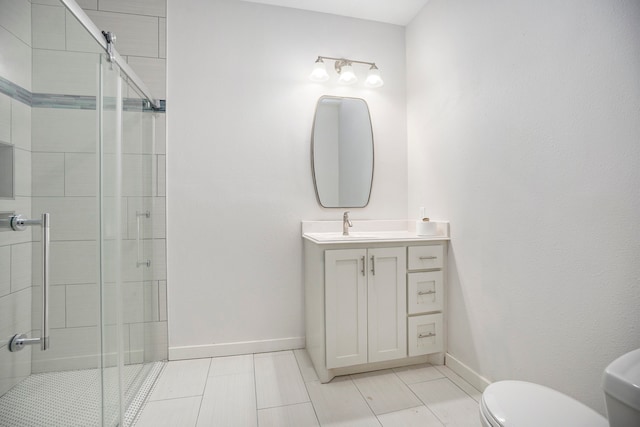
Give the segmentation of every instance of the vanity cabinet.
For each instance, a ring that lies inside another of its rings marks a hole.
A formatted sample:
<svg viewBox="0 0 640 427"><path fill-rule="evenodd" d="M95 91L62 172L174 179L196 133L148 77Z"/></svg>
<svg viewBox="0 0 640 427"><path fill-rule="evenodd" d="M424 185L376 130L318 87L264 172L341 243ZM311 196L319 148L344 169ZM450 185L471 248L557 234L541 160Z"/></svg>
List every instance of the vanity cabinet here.
<svg viewBox="0 0 640 427"><path fill-rule="evenodd" d="M444 312L446 281L446 239L426 239L418 241L415 237L409 240L371 242L357 241L323 243L310 238L304 238L306 348L320 381L326 383L336 376L429 362L437 364L444 364L445 338Z"/></svg>
<svg viewBox="0 0 640 427"><path fill-rule="evenodd" d="M346 366L404 358L407 354L406 323L406 251L405 247L325 250L325 303L326 325L326 368L337 368Z"/></svg>

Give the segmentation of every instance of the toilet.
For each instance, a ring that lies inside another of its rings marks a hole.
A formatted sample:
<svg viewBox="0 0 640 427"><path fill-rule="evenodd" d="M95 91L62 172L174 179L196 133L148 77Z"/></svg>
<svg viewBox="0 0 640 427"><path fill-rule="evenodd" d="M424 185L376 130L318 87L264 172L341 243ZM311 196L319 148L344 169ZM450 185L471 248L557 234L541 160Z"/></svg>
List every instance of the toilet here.
<svg viewBox="0 0 640 427"><path fill-rule="evenodd" d="M480 405L480 419L483 427L538 427L542 426L557 427L640 427L640 348L626 354L613 361L605 370L603 377L603 385L609 421L592 409L570 397L550 388L541 385L523 381L499 381L488 386L483 393Z"/></svg>

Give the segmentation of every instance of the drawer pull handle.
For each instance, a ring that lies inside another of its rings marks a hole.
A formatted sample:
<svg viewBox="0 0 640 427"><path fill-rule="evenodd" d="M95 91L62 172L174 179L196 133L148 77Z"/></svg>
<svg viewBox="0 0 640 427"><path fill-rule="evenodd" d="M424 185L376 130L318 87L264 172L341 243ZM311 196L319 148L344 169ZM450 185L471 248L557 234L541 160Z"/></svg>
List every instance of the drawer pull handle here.
<svg viewBox="0 0 640 427"><path fill-rule="evenodd" d="M437 292L433 290L428 290L430 291L424 291L418 292L419 297L420 296L425 295L435 294Z"/></svg>
<svg viewBox="0 0 640 427"><path fill-rule="evenodd" d="M362 262L362 268L361 273L364 277L365 275L365 256L362 256L361 260Z"/></svg>
<svg viewBox="0 0 640 427"><path fill-rule="evenodd" d="M427 334L419 334L418 337L419 339L424 338L435 337L436 335L435 333L431 332Z"/></svg>
<svg viewBox="0 0 640 427"><path fill-rule="evenodd" d="M437 259L437 256L423 256L418 259L422 260L430 260Z"/></svg>

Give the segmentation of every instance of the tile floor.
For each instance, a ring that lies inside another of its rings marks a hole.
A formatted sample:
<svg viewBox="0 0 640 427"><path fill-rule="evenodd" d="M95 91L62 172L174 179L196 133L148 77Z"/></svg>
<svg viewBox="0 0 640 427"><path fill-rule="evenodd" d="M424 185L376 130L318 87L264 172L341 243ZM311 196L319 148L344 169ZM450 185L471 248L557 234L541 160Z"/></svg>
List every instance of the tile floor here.
<svg viewBox="0 0 640 427"><path fill-rule="evenodd" d="M320 384L305 349L261 354L168 362L141 414L135 427L174 427L183 426L250 427L363 426L404 427L419 426L423 427L448 426L480 427L478 404L481 393L445 366L419 365L334 378L329 384Z"/></svg>

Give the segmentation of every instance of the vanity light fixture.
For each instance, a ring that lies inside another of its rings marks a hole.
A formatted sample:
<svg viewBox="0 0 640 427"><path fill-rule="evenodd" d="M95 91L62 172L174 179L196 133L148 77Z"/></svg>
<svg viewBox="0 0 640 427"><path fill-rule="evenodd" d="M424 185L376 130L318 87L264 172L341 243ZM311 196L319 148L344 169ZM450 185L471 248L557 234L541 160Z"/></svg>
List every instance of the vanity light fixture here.
<svg viewBox="0 0 640 427"><path fill-rule="evenodd" d="M380 75L380 71L374 62L359 61L343 58L338 58L322 56L318 56L312 72L309 77L311 81L320 82L325 82L330 78L324 60L335 60L334 67L339 76L338 82L342 84L348 85L356 83L358 80L353 68L353 64L364 64L370 66L364 85L370 88L377 88L383 86L384 83Z"/></svg>

